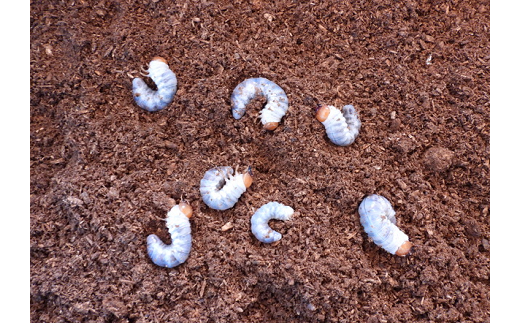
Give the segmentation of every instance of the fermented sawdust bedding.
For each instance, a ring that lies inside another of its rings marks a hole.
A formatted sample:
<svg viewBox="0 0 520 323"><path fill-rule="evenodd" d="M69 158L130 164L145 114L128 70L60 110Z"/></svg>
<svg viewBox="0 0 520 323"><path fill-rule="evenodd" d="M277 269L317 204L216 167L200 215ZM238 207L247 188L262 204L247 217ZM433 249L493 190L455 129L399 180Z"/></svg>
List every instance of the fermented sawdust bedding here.
<svg viewBox="0 0 520 323"><path fill-rule="evenodd" d="M324 2L196 1L105 1L36 1L31 3L31 321L41 322L488 322L490 308L489 153L489 1L422 2L418 1ZM164 217L172 205L184 197L195 209L191 221L193 245L187 262L170 270L153 265L146 253L146 237L152 233L169 243ZM364 196L375 193L387 197L394 207L399 226L416 246L408 257L397 257L376 246L364 232L356 209ZM283 87L291 106L275 131L264 131L257 117L264 101L255 100L240 121L232 118L229 99L235 86L249 77L265 77ZM171 105L153 114L135 106L130 83L155 55L164 57L178 77L178 91ZM224 165L254 168L254 183L231 210L218 211L208 208L200 199L199 182L207 169ZM331 144L313 112L318 103L339 106L354 104L363 124L354 144L343 148ZM250 232L250 219L255 210L269 201L278 201L295 209L292 221L272 221L271 227L284 235L275 245L262 244Z"/></svg>

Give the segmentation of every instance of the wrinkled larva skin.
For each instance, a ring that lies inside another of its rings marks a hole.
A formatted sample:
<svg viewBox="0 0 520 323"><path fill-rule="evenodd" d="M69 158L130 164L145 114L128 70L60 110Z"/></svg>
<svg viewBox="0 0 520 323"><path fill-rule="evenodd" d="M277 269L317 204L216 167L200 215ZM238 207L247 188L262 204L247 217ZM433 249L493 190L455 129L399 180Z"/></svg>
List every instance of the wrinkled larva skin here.
<svg viewBox="0 0 520 323"><path fill-rule="evenodd" d="M374 194L364 198L359 207L360 221L369 237L373 240L375 244L381 247L389 253L403 256L407 254L411 248L411 244L408 240L408 236L399 229L396 225L395 211L389 201L384 197Z"/></svg>
<svg viewBox="0 0 520 323"><path fill-rule="evenodd" d="M134 78L132 83L133 85L133 94L135 101L139 107L151 112L162 110L172 102L177 90L177 80L176 76L169 68L165 60L161 58L155 58L150 62L148 71L149 77L153 80L157 87L157 91L152 90L141 78Z"/></svg>
<svg viewBox="0 0 520 323"><path fill-rule="evenodd" d="M244 177L247 173L233 175L234 171L231 166L221 166L208 170L205 174L200 183L200 191L203 201L211 208L218 210L226 210L234 206L242 194L246 191L247 187L244 183Z"/></svg>
<svg viewBox="0 0 520 323"><path fill-rule="evenodd" d="M191 228L189 218L180 210L179 205L175 205L168 213L166 220L166 225L171 236L172 241L170 245L167 245L161 241L157 235L152 234L147 237L147 248L148 254L154 264L163 267L171 268L179 265L185 262L189 255L192 245Z"/></svg>
<svg viewBox="0 0 520 323"><path fill-rule="evenodd" d="M270 243L275 242L281 239L282 235L270 228L268 224L269 220L273 219L282 220L290 220L294 212L294 210L290 207L277 202L269 202L258 209L254 214L251 219L251 228L252 232L258 240L264 243Z"/></svg>
<svg viewBox="0 0 520 323"><path fill-rule="evenodd" d="M234 119L240 119L245 113L247 104L258 95L262 95L266 98L267 102L260 113L261 123L269 130L273 130L281 120L286 113L288 109L289 102L286 94L282 88L275 83L265 78L250 78L237 85L231 96L232 111ZM273 129L268 129L267 125L273 123Z"/></svg>
<svg viewBox="0 0 520 323"><path fill-rule="evenodd" d="M351 105L345 105L341 111L333 106L326 106L318 108L326 108L330 109L330 113L325 121L321 121L325 128L328 138L335 144L341 146L346 146L352 144L358 135L361 126L361 122L355 108Z"/></svg>

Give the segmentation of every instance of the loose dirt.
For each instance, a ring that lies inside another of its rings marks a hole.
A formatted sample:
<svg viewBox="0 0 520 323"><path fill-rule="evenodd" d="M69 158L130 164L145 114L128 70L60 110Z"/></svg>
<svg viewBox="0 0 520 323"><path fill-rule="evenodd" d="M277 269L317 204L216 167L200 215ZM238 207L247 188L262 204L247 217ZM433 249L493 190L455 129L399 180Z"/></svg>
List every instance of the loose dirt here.
<svg viewBox="0 0 520 323"><path fill-rule="evenodd" d="M42 322L489 322L490 300L490 133L490 44L489 1L355 1L351 3L282 1L174 1L46 1L31 2L31 288L31 321ZM357 208L364 196L375 193L387 197L395 208L398 224L415 246L408 257L392 256L369 240L360 223ZM152 264L146 252L146 237L153 233L170 243L164 219L168 210L183 198L193 206L192 228L193 246L187 262L171 270ZM230 96L235 86L249 77L265 77L279 84L289 96L290 109L276 130L264 131L257 117L264 100L255 100L240 121L231 117ZM130 83L155 55L164 57L178 77L178 91L171 106L153 114L135 106ZM254 183L231 210L213 211L200 200L199 182L207 169L224 165L254 168ZM339 106L351 104L357 108L362 122L361 132L352 146L333 146L313 112L317 103ZM249 220L256 209L270 201L279 201L296 209L292 222L274 221L270 225L284 236L274 245L261 244L251 233Z"/></svg>

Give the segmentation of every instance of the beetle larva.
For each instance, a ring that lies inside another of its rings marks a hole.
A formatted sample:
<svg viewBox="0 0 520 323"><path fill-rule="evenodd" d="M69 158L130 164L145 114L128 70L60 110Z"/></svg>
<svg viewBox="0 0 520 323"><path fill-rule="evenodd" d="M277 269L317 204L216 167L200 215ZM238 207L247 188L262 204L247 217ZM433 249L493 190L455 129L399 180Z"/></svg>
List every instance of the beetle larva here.
<svg viewBox="0 0 520 323"><path fill-rule="evenodd" d="M345 105L341 111L333 106L321 105L316 110L316 117L325 127L326 132L330 140L335 144L341 146L347 146L354 142L355 138L358 136L361 124L358 114L352 105Z"/></svg>
<svg viewBox="0 0 520 323"><path fill-rule="evenodd" d="M251 168L249 166L246 173L233 175L234 170L229 166L221 166L208 170L205 174L200 183L200 191L203 201L210 207L217 210L225 210L234 206L240 197L252 183L253 181Z"/></svg>
<svg viewBox="0 0 520 323"><path fill-rule="evenodd" d="M396 225L395 213L389 201L383 196L373 194L364 198L360 205L358 210L360 215L360 219L365 231L368 235L376 244L384 249L388 252L400 256L404 256L408 254L413 244L408 241L408 236L399 229Z"/></svg>
<svg viewBox="0 0 520 323"><path fill-rule="evenodd" d="M175 74L169 68L166 60L161 57L155 57L149 64L148 75L154 82L157 87L157 91L152 90L141 78L134 78L132 83L133 85L133 96L138 106L148 111L152 112L161 110L171 103L177 90L177 79Z"/></svg>
<svg viewBox="0 0 520 323"><path fill-rule="evenodd" d="M294 210L290 207L277 202L269 202L258 209L254 214L251 219L251 228L252 232L258 240L264 243L270 243L275 242L281 239L282 235L270 228L268 224L269 220L273 219L282 220L290 220L294 212Z"/></svg>
<svg viewBox="0 0 520 323"><path fill-rule="evenodd" d="M258 95L262 95L266 98L267 102L260 113L261 122L266 130L274 130L278 125L282 118L286 113L288 109L288 99L286 94L282 88L275 83L265 78L249 78L237 85L231 96L233 118L239 119L244 115L247 104Z"/></svg>
<svg viewBox="0 0 520 323"><path fill-rule="evenodd" d="M189 219L192 214L192 208L187 202L180 202L179 204L174 206L168 213L166 220L166 225L171 236L172 241L170 245L167 245L161 241L157 235L152 234L147 237L147 248L148 254L154 264L163 267L171 268L176 266L185 262L190 252L192 243L191 230Z"/></svg>

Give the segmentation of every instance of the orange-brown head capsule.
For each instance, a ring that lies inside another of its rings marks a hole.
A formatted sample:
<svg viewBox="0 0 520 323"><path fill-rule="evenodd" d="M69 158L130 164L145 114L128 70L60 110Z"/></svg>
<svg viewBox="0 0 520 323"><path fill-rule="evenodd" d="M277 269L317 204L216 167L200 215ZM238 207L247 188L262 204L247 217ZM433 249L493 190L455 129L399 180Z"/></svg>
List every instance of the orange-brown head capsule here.
<svg viewBox="0 0 520 323"><path fill-rule="evenodd" d="M248 188L251 186L253 182L252 171L251 167L249 167L244 175L243 179L245 187Z"/></svg>
<svg viewBox="0 0 520 323"><path fill-rule="evenodd" d="M326 105L320 105L316 110L316 117L320 122L324 122L328 117L330 113L330 108Z"/></svg>
<svg viewBox="0 0 520 323"><path fill-rule="evenodd" d="M155 57L151 60L153 61L157 61L162 62L166 64L167 64L167 62L164 58L158 56L156 57Z"/></svg>
<svg viewBox="0 0 520 323"><path fill-rule="evenodd" d="M395 255L400 256L406 256L410 251L412 247L413 246L411 242L407 241L405 241L398 249L395 253Z"/></svg>
<svg viewBox="0 0 520 323"><path fill-rule="evenodd" d="M193 211L192 207L186 202L180 202L179 204L179 208L180 210L186 217L191 218Z"/></svg>
<svg viewBox="0 0 520 323"><path fill-rule="evenodd" d="M277 128L278 126L278 122L268 122L264 125L264 129L272 131L273 130Z"/></svg>

